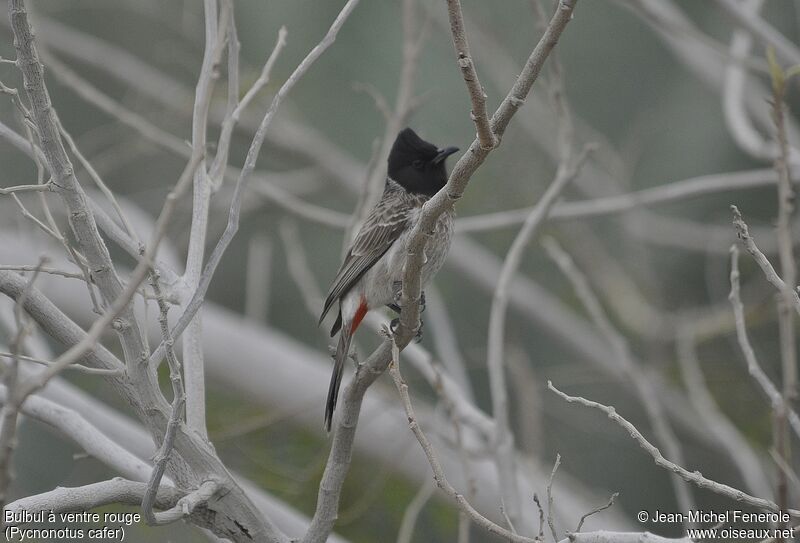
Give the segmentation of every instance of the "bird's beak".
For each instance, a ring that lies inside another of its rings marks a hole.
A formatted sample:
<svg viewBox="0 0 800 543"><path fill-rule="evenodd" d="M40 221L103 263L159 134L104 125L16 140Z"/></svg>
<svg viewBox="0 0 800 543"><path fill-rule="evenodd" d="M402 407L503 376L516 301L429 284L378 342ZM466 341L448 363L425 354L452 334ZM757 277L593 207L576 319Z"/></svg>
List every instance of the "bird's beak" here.
<svg viewBox="0 0 800 543"><path fill-rule="evenodd" d="M437 155L432 161L433 165L437 165L445 160L449 156L460 150L456 147L447 147L439 150Z"/></svg>

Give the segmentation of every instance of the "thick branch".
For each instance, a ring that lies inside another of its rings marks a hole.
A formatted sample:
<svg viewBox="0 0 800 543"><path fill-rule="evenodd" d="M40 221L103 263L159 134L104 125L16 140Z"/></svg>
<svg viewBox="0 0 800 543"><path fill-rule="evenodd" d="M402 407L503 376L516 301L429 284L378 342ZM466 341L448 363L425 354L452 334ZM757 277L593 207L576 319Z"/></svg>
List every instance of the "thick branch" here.
<svg viewBox="0 0 800 543"><path fill-rule="evenodd" d="M139 505L146 487L146 483L127 480L122 478L108 480L79 487L59 487L50 491L16 500L6 506L5 511L18 512L26 511L32 513L43 511L47 512L51 510L56 513L74 511L87 511L97 507L113 504ZM162 487L156 499L155 506L166 509L173 507L183 495L181 491L172 487Z"/></svg>

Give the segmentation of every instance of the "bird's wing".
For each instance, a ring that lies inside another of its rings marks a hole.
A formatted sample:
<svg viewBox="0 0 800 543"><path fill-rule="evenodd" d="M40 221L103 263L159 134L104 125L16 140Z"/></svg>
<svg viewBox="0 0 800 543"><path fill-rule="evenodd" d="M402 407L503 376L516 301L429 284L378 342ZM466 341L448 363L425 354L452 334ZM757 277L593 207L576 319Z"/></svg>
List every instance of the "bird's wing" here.
<svg viewBox="0 0 800 543"><path fill-rule="evenodd" d="M380 257L384 255L405 229L409 226L410 218L411 204L401 199L393 199L389 201L382 199L374 208L359 231L343 262L329 291L319 322L321 323L334 302L344 296L353 286L375 263Z"/></svg>

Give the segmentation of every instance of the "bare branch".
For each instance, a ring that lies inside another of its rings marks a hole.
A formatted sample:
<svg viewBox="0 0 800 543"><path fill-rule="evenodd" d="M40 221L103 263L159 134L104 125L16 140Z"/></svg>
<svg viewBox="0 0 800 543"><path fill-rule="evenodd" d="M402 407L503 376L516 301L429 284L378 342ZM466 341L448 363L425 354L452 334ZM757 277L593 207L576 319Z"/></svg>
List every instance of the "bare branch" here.
<svg viewBox="0 0 800 543"><path fill-rule="evenodd" d="M48 183L43 184L29 185L21 185L4 188L0 188L0 195L9 195L13 193L30 192L35 192L54 191L53 186Z"/></svg>
<svg viewBox="0 0 800 543"><path fill-rule="evenodd" d="M402 311L398 333L403 348L413 336L419 325L420 270L429 232L432 232L440 215L449 210L462 195L471 177L492 150L482 148L479 142L476 138L454 167L446 186L426 203L418 221L409 237L408 254L404 271L401 303ZM529 57L522 71L509 92L491 119L492 132L500 140L512 117L522 105L547 58L570 19L577 0L560 0L553 16L546 30Z"/></svg>
<svg viewBox="0 0 800 543"><path fill-rule="evenodd" d="M400 373L399 366L399 347L396 343L392 342L393 361L389 365L389 373L400 395L408 419L409 427L419 442L430 464L435 482L449 497L455 501L461 511L465 512L475 523L490 532L514 543L533 543L537 540L515 534L491 521L479 513L447 480L437 455L432 445L418 423L408 392L408 386Z"/></svg>
<svg viewBox="0 0 800 543"><path fill-rule="evenodd" d="M627 431L640 447L644 449L654 460L657 465L678 475L686 481L704 489L726 497L732 500L752 506L756 508L773 512L780 512L781 510L777 504L766 499L755 497L733 487L707 479L698 471L692 472L664 458L660 451L654 446L628 421L616 413L614 408L580 397L570 396L556 389L549 380L547 387L569 403L576 403L602 411L611 419ZM800 518L800 510L788 509L786 513L795 518Z"/></svg>
<svg viewBox="0 0 800 543"><path fill-rule="evenodd" d="M469 93L472 106L471 116L477 131L477 138L482 149L490 150L498 144L490 124L486 107L486 94L479 80L469 48L465 30L460 0L448 0L448 12L453 42L457 57L457 61L460 68Z"/></svg>
<svg viewBox="0 0 800 543"><path fill-rule="evenodd" d="M32 395L26 399L21 408L22 413L51 427L68 439L74 442L88 454L124 477L137 481L146 481L151 470L151 466L111 439L74 410L63 406L37 395ZM0 402L6 404L8 397L8 391L0 388ZM170 480L168 487L174 484Z"/></svg>
<svg viewBox="0 0 800 543"><path fill-rule="evenodd" d="M281 26L278 33L278 37L274 47L263 67L259 76L247 92L237 104L233 110L223 123L217 147L217 154L212 165L209 169L209 175L215 186L221 183L223 173L227 165L232 133L240 118L241 114L247 107L255 96L269 83L271 72L276 61L286 44L287 29ZM235 34L231 34L229 38L229 49L231 46L231 41L235 39ZM235 26L232 22L231 30L235 33ZM229 93L229 99L231 94L236 92L232 89ZM233 77L231 70L229 70L229 77ZM233 97L238 100L238 92Z"/></svg>
<svg viewBox="0 0 800 543"><path fill-rule="evenodd" d="M619 496L619 492L614 492L607 503L583 515L580 520L576 528L575 532L580 532L581 529L586 519L591 516L613 506L617 497Z"/></svg>
<svg viewBox="0 0 800 543"><path fill-rule="evenodd" d="M225 251L238 230L242 200L259 154L267 131L276 112L285 97L310 67L335 40L337 34L357 4L359 0L348 0L324 37L301 62L275 95L253 139L245 159L245 163L235 187L226 228L208 259L195 290L183 313L173 328L172 333L175 338L179 337L202 304L214 273ZM158 363L164 356L164 342L150 356L151 363Z"/></svg>
<svg viewBox="0 0 800 543"><path fill-rule="evenodd" d="M49 267L42 267L31 265L0 265L0 270L6 270L20 272L33 272L38 270L41 273L55 275L73 279L84 280L84 275Z"/></svg>
<svg viewBox="0 0 800 543"><path fill-rule="evenodd" d="M738 342L747 363L748 371L766 395L773 410L785 409L790 423L796 434L800 438L800 416L789 406L785 404L783 396L766 374L760 365L748 337L744 313L744 308L740 294L740 277L738 261L738 248L734 244L731 248L731 270L730 274L731 290L729 297L734 312Z"/></svg>
<svg viewBox="0 0 800 543"><path fill-rule="evenodd" d="M670 426L651 379L645 374L635 360L626 340L614 327L582 272L577 268L569 255L551 237L543 242L548 254L556 263L572 284L575 291L596 326L606 338L612 349L613 362L618 366L618 375L630 381L641 405L645 412L661 447L678 462L683 462L683 454L680 441ZM696 508L690 488L675 475L671 475L671 480L675 494L682 511L690 511Z"/></svg>
<svg viewBox="0 0 800 543"><path fill-rule="evenodd" d="M59 131L69 147L73 154L79 161L102 194L106 197L113 207L119 218L128 236L138 244L140 243L137 236L128 219L121 208L116 198L113 193L103 181L98 173L92 165L81 152L74 140L64 126L56 113L55 118L58 125Z"/></svg>
<svg viewBox="0 0 800 543"><path fill-rule="evenodd" d="M165 345L173 396L170 415L164 437L160 447L154 458L154 466L148 482L148 486L144 494L141 505L144 519L150 525L165 524L178 519L172 519L168 516L161 516L154 514L153 507L160 483L174 446L178 426L182 421L186 397L181 372L181 366L174 349L174 341L169 329L168 314L168 306L162 294L157 273L150 271L150 280L157 302L159 310L159 324ZM215 484L214 493L218 489Z"/></svg>
<svg viewBox="0 0 800 543"><path fill-rule="evenodd" d="M779 276L765 255L760 251L750 233L747 224L745 223L739 210L736 205L730 205L733 215L733 223L737 231L738 236L746 248L763 272L768 282L774 286L780 293L791 291L792 305L800 315L800 298L793 286L787 286L783 279Z"/></svg>
<svg viewBox="0 0 800 543"><path fill-rule="evenodd" d="M38 271L34 271L15 304L14 311L14 316L16 331L11 341L11 360L5 365L3 373L3 381L8 397L3 405L0 415L0 510L6 506L8 489L12 481L11 459L17 444L16 434L20 407L26 396L25 391L20 380L18 354L22 349L26 336L31 332L29 320L24 312L24 304L38 276ZM5 520L0 518L0 526L4 526ZM45 264L46 260L42 258L39 265Z"/></svg>
<svg viewBox="0 0 800 543"><path fill-rule="evenodd" d="M198 507L207 503L217 494L223 490L219 483L213 480L209 480L203 482L199 487L186 495L180 498L174 506L166 511L154 513L153 521L149 524L162 525L172 523L190 515Z"/></svg>
<svg viewBox="0 0 800 543"><path fill-rule="evenodd" d="M66 366L65 370L74 370L80 373L92 375L115 376L120 376L124 375L124 369L116 369L94 368L75 363ZM26 361L49 367L54 362L45 360L19 354L0 352L0 357L5 358L15 358L21 361Z"/></svg>
<svg viewBox="0 0 800 543"><path fill-rule="evenodd" d="M147 484L142 482L132 481L121 478L108 480L79 487L60 487L44 493L19 499L6 506L6 511L17 512L27 511L32 513L42 511L52 511L56 513L71 511L86 511L97 507L114 504L139 505ZM162 487L155 504L161 508L172 508L182 496L182 492L172 487Z"/></svg>
<svg viewBox="0 0 800 543"><path fill-rule="evenodd" d="M567 220L616 214L643 206L680 201L714 193L777 185L778 180L773 168L707 175L669 183L656 187L625 194L580 201L560 202L554 205L550 215L550 220ZM532 210L532 207L460 218L456 220L456 228L461 233L502 228L522 223Z"/></svg>
<svg viewBox="0 0 800 543"><path fill-rule="evenodd" d="M431 480L426 480L415 495L407 507L403 515L397 537L397 543L412 543L413 531L420 513L435 492L437 487Z"/></svg>
<svg viewBox="0 0 800 543"><path fill-rule="evenodd" d="M556 459L551 472L546 490L547 496L547 522L554 541L558 541L558 538L552 513L553 511L553 504L552 485L556 474L561 462L561 458L560 454L556 454Z"/></svg>
<svg viewBox="0 0 800 543"><path fill-rule="evenodd" d="M594 531L596 532L576 533L570 533L562 540L558 543L695 543L687 537L679 538L675 539L662 537L648 532L622 532Z"/></svg>
<svg viewBox="0 0 800 543"><path fill-rule="evenodd" d="M694 330L688 325L678 332L676 340L677 357L681 370L681 375L690 401L694 407L698 417L705 422L705 427L723 445L723 449L737 468L748 490L755 495L769 495L772 489L761 462L753 447L724 413L719 408L709 390L697 357Z"/></svg>

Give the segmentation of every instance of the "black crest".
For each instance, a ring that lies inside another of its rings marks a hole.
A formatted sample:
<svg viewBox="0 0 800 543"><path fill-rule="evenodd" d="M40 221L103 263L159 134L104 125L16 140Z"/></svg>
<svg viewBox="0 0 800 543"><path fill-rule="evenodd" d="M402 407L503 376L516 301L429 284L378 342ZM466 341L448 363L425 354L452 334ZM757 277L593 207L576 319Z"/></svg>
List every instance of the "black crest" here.
<svg viewBox="0 0 800 543"><path fill-rule="evenodd" d="M454 147L440 148L422 139L410 128L405 128L398 135L391 149L388 160L388 173L390 178L398 183L410 192L429 196L433 196L437 192L446 184L448 176L445 165L445 158L459 150Z"/></svg>

